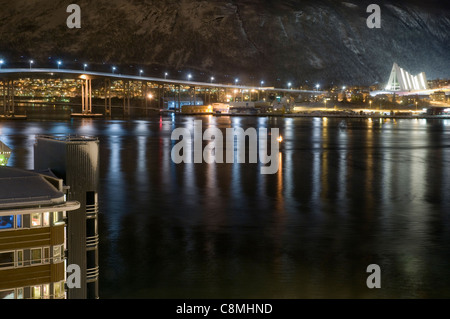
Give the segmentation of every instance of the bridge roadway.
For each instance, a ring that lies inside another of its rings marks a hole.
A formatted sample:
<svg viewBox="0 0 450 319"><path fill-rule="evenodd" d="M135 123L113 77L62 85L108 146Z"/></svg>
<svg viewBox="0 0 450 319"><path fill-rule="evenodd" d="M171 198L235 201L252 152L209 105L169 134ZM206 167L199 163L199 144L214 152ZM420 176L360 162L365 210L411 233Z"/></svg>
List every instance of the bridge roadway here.
<svg viewBox="0 0 450 319"><path fill-rule="evenodd" d="M255 90L298 93L306 93L321 94L325 93L324 91L310 90L285 89L281 88L237 85L203 82L171 79L131 75L127 75L112 73L79 70L63 69L41 68L2 68L0 71L0 75L42 74L50 74L75 75L79 78L84 75L90 77L107 78L111 79L141 81L154 82L168 84L182 85L195 87L199 86L202 87L225 88L232 89Z"/></svg>

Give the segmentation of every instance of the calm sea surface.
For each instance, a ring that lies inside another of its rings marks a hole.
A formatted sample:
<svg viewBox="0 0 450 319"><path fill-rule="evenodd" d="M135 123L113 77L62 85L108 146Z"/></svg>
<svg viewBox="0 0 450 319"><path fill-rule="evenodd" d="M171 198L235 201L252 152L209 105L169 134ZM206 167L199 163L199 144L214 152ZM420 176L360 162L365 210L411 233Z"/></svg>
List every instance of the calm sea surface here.
<svg viewBox="0 0 450 319"><path fill-rule="evenodd" d="M38 122L22 121L0 122L0 140L14 150L8 166L33 169L33 145L36 134L72 134L97 136L100 140L101 172L99 229L100 235L100 298L450 298L450 120L392 120L287 118L157 116L144 120L105 120L83 119L64 122ZM260 175L260 164L173 164L170 151L177 141L171 141L171 131L181 126L192 130L194 120L203 120L203 127L279 128L283 137L279 157L281 161L278 173L271 175ZM381 289L368 289L366 267L377 263L381 268Z"/></svg>

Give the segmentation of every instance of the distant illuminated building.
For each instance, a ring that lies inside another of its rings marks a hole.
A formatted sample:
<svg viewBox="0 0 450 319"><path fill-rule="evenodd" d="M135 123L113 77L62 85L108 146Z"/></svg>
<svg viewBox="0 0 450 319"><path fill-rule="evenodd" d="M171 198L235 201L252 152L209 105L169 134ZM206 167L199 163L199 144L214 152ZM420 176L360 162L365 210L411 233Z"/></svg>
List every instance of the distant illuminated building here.
<svg viewBox="0 0 450 319"><path fill-rule="evenodd" d="M398 66L397 63L394 63L391 72L388 83L386 87L386 91L413 91L428 90L428 85L425 73L424 72L417 74L419 75L414 76L410 74L406 71Z"/></svg>
<svg viewBox="0 0 450 319"><path fill-rule="evenodd" d="M2 142L0 140L0 166L6 166L10 157L11 151L11 149Z"/></svg>

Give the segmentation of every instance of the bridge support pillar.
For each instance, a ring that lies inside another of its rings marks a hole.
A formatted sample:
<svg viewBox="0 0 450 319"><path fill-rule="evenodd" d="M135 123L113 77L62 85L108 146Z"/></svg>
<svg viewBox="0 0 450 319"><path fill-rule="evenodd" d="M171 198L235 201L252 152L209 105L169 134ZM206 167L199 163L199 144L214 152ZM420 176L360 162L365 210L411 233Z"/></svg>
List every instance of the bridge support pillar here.
<svg viewBox="0 0 450 319"><path fill-rule="evenodd" d="M7 80L3 79L2 82L3 99L3 114L6 114L6 85L5 81Z"/></svg>
<svg viewBox="0 0 450 319"><path fill-rule="evenodd" d="M177 102L178 106L178 112L181 112L181 103L180 99L181 89L180 85L178 85L177 99L178 101L177 100L178 104Z"/></svg>
<svg viewBox="0 0 450 319"><path fill-rule="evenodd" d="M110 88L111 90L111 84L110 79L106 78L104 82L104 91L105 109L105 115L110 116L111 116L111 93Z"/></svg>
<svg viewBox="0 0 450 319"><path fill-rule="evenodd" d="M194 101L194 105L196 105L196 88L194 85L193 92L194 95L193 96Z"/></svg>
<svg viewBox="0 0 450 319"><path fill-rule="evenodd" d="M147 82L144 82L143 85L142 91L143 97L143 101L144 105L145 115L147 115L148 111L148 92L147 94L148 90Z"/></svg>
<svg viewBox="0 0 450 319"><path fill-rule="evenodd" d="M123 110L124 116L126 116L130 115L130 82L128 81L124 81L123 84Z"/></svg>
<svg viewBox="0 0 450 319"><path fill-rule="evenodd" d="M163 82L162 87L162 92L161 105L161 109L164 109L165 105L165 85Z"/></svg>
<svg viewBox="0 0 450 319"><path fill-rule="evenodd" d="M81 89L82 95L82 112L83 114L87 114L92 113L92 94L91 79L87 79L83 80Z"/></svg>

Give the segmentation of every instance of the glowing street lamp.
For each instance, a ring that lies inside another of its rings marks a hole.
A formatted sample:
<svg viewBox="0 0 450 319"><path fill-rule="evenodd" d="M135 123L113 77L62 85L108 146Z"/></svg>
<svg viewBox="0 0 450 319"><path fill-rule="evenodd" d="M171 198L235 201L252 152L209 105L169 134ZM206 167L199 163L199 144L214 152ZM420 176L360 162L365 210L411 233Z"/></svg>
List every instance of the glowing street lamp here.
<svg viewBox="0 0 450 319"><path fill-rule="evenodd" d="M260 83L261 85L260 86L262 87L264 83L264 81L261 81Z"/></svg>
<svg viewBox="0 0 450 319"><path fill-rule="evenodd" d="M369 102L370 106L370 110L372 107L372 102L374 101L370 100Z"/></svg>
<svg viewBox="0 0 450 319"><path fill-rule="evenodd" d="M320 84L316 84L316 88L317 92L320 86Z"/></svg>
<svg viewBox="0 0 450 319"><path fill-rule="evenodd" d="M150 92L147 96L149 100L150 98L150 101L153 97L153 96Z"/></svg>
<svg viewBox="0 0 450 319"><path fill-rule="evenodd" d="M188 80L190 81L192 77L192 75L190 74L188 74Z"/></svg>
<svg viewBox="0 0 450 319"><path fill-rule="evenodd" d="M166 71L164 74L164 78L166 79L168 74Z"/></svg>
<svg viewBox="0 0 450 319"><path fill-rule="evenodd" d="M84 72L86 69L86 68L88 65L86 63L82 66L84 67Z"/></svg>
<svg viewBox="0 0 450 319"><path fill-rule="evenodd" d="M60 67L60 65L63 63L61 61L57 61L58 70Z"/></svg>
<svg viewBox="0 0 450 319"><path fill-rule="evenodd" d="M213 82L215 78L213 77L210 78L212 84L212 82Z"/></svg>
<svg viewBox="0 0 450 319"><path fill-rule="evenodd" d="M236 78L235 81L235 85L237 85L237 84L239 80L239 79Z"/></svg>
<svg viewBox="0 0 450 319"><path fill-rule="evenodd" d="M143 72L142 68L140 71L139 69L139 73L141 77L143 73Z"/></svg>
<svg viewBox="0 0 450 319"><path fill-rule="evenodd" d="M114 65L112 68L112 72L113 74L116 69L116 67Z"/></svg>
<svg viewBox="0 0 450 319"><path fill-rule="evenodd" d="M4 64L4 60L2 59L0 59L0 70L2 66Z"/></svg>
<svg viewBox="0 0 450 319"><path fill-rule="evenodd" d="M31 60L29 61L30 65L30 70L32 66L32 65L34 62L35 61Z"/></svg>
<svg viewBox="0 0 450 319"><path fill-rule="evenodd" d="M290 89L292 84L290 81L288 84L288 88Z"/></svg>

